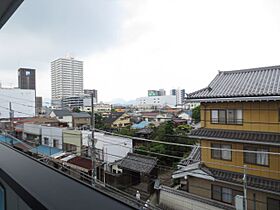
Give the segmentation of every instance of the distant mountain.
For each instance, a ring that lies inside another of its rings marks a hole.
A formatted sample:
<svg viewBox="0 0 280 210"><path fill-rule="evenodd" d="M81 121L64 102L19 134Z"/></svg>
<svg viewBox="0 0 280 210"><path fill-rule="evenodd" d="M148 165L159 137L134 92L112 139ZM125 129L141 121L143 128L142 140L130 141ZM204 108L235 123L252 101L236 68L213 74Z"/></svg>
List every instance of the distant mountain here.
<svg viewBox="0 0 280 210"><path fill-rule="evenodd" d="M136 101L134 100L129 100L127 101L121 98L115 98L117 99L113 99L113 100L109 102L110 104L119 105L128 105L135 104Z"/></svg>

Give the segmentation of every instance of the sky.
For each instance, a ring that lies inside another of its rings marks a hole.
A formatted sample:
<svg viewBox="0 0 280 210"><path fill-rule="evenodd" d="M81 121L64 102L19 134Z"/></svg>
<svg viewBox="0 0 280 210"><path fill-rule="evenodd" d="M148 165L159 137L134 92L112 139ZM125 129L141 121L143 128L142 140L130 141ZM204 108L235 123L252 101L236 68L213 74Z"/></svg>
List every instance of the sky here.
<svg viewBox="0 0 280 210"><path fill-rule="evenodd" d="M177 0L46 0L25 0L8 22L0 31L0 79L2 86L7 87L17 86L17 69L21 67L28 67L37 69L37 94L47 98L51 98L50 65L51 61L69 54L84 62L84 88L99 90L99 101L108 102L116 102L133 100L139 97L147 96L147 90L164 88L168 94L171 88L185 88L187 93L206 87L219 71L224 71L267 66L280 65L279 51L280 47L280 0L274 0Z"/></svg>

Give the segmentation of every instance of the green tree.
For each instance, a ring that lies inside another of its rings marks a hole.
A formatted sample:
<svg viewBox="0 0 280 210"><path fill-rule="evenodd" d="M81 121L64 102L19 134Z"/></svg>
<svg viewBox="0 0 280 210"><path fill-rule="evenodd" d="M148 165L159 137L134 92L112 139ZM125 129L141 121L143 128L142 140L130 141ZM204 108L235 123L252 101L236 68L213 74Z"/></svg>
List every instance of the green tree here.
<svg viewBox="0 0 280 210"><path fill-rule="evenodd" d="M78 107L74 107L72 110L72 111L77 113L81 112L79 108Z"/></svg>
<svg viewBox="0 0 280 210"><path fill-rule="evenodd" d="M193 109L192 110L192 117L195 123L201 122L200 121L200 105L198 106Z"/></svg>

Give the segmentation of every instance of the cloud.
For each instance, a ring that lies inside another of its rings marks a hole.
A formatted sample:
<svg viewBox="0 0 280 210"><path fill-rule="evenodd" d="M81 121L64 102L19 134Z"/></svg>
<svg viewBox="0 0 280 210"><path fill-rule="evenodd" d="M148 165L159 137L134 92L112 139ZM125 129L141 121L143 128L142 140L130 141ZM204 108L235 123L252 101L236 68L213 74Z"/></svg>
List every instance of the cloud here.
<svg viewBox="0 0 280 210"><path fill-rule="evenodd" d="M276 0L250 0L246 1L202 0L193 1L181 0L69 0L62 1L50 0L29 0L24 3L0 33L0 73L14 71L20 66L30 66L38 69L37 85L40 93L49 98L50 92L50 61L69 52L84 62L85 88L95 88L99 90L99 98L104 101L109 101L115 98L133 99L146 95L148 89L165 88L167 92L172 88L183 87L189 92L205 87L216 74L218 70L230 70L279 64L278 51L280 44L279 38L280 34L279 14L280 2Z"/></svg>
<svg viewBox="0 0 280 210"><path fill-rule="evenodd" d="M196 1L174 0L151 0L142 4L134 15L127 19L122 26L121 36L122 44L102 52L92 53L92 55L84 58L85 62L85 86L90 87L95 87L100 90L105 101L111 98L120 98L133 99L146 95L148 89L165 88L169 93L169 89L179 87L184 88L189 92L202 88L209 84L219 70L231 70L270 65L277 65L279 61L277 50L280 45L278 38L280 34L279 21L279 15L273 2L268 3L261 1L224 1L220 0L210 1L204 0Z"/></svg>

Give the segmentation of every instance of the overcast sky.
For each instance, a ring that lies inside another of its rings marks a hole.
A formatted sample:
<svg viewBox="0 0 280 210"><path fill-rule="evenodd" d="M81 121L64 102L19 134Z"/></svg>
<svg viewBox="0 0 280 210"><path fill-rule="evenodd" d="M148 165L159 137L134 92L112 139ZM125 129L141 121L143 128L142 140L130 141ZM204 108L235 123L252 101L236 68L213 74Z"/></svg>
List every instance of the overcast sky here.
<svg viewBox="0 0 280 210"><path fill-rule="evenodd" d="M69 53L79 60L84 61L84 87L98 89L100 101L111 101L119 98L127 100L132 100L138 97L147 95L147 90L163 88L168 92L172 88L185 88L188 93L203 88L208 85L219 69L223 71L265 66L280 65L280 0L274 0L178 0L33 0L25 0L24 2L0 32L0 80L4 86L17 86L17 69L21 67L29 67L37 69L37 95L41 95L45 98L50 98L51 93L50 74L50 62Z"/></svg>

